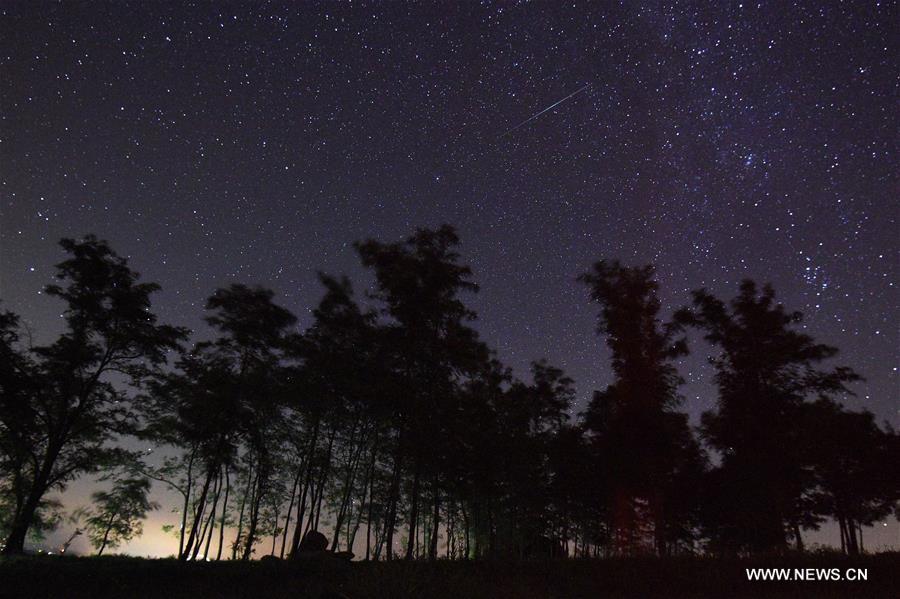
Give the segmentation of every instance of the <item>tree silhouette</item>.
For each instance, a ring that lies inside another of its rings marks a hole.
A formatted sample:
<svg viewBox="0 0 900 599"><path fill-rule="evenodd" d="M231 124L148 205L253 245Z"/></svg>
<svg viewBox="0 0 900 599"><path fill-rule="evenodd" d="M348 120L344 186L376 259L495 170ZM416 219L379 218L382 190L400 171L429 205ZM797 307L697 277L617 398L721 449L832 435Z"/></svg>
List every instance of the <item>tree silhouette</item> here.
<svg viewBox="0 0 900 599"><path fill-rule="evenodd" d="M440 429L444 425L448 402L455 392L455 376L473 367L484 350L475 333L466 323L475 317L457 296L462 291L478 291L469 268L458 264L459 256L455 250L459 240L453 228L446 225L435 231L421 230L404 242L387 244L371 240L356 245L364 266L374 270L377 290L373 296L384 304L383 315L391 319L385 333L396 354L401 389L394 415L397 428L385 525L385 546L388 559L392 558L394 534L403 475L407 468L411 476L407 495L409 502L408 533L405 556L408 560L414 558L419 529L424 480L432 482L434 503L439 502L439 469L435 463L440 451L435 442L441 438Z"/></svg>
<svg viewBox="0 0 900 599"><path fill-rule="evenodd" d="M297 320L290 312L272 303L273 292L260 288L234 285L216 291L207 302L207 321L219 335L215 340L199 343L176 363L177 371L158 377L148 409L148 434L184 449L183 459L165 464L169 472L157 472L150 476L164 481L179 491L183 499L179 559L197 558L205 536L208 547L226 469L235 467L241 446L246 449L242 462L248 467L242 507L246 507L247 529L243 529L245 511L241 511L238 527L241 557L248 560L257 541L260 513L275 472L280 437L277 432L280 421L280 388L284 383L282 375L282 355L290 336L287 329ZM178 472L182 483L173 482L172 472ZM228 498L223 501L222 524Z"/></svg>
<svg viewBox="0 0 900 599"><path fill-rule="evenodd" d="M218 290L208 299L207 308L212 314L205 319L221 335L213 344L215 352L229 362L238 400L244 408L245 418L241 426L251 456L247 457L256 470L249 508L247 536L241 559L249 559L256 541L260 510L275 471L276 455L279 451L277 429L280 416L279 387L282 383L281 360L290 334L288 328L296 322L296 317L287 310L273 303L273 291L258 288L252 289L242 285L233 285L228 288Z"/></svg>
<svg viewBox="0 0 900 599"><path fill-rule="evenodd" d="M142 434L158 443L173 446L181 452L178 456L166 458L160 467L143 469L144 474L167 485L182 497L178 557L184 561L200 551L200 530L203 522L211 487L220 486L223 470L235 467L241 443L241 427L247 412L237 396L230 364L224 357L213 352L209 345L199 345L176 361L174 370L157 378L150 387L152 391L144 407L146 426Z"/></svg>
<svg viewBox="0 0 900 599"><path fill-rule="evenodd" d="M299 464L294 472L290 508L296 506L295 525L289 553L295 554L305 533L312 530L318 531L329 485L335 493L335 521L331 547L337 549L343 524L352 518L354 492L360 492L358 481L362 471L361 464L377 450L377 401L387 390L379 368L378 333L374 326L375 314L362 311L356 303L349 280L319 275L326 292L313 314L314 322L292 349L293 354L302 365L293 376L293 387L289 404L293 413L288 436ZM353 543L347 537L348 551ZM367 480L371 473L362 475Z"/></svg>
<svg viewBox="0 0 900 599"><path fill-rule="evenodd" d="M641 550L645 528L652 528L653 547L661 556L667 553L671 529L671 505L675 500L672 488L680 471L691 468L700 459L698 447L692 438L685 415L674 411L681 401L676 389L681 381L672 361L688 352L684 339L676 338L675 326L662 324L659 318L660 305L653 267L629 268L614 262L601 261L578 279L589 286L592 300L601 305L598 332L606 336L608 345L612 352L612 365L615 381L603 391L595 394L585 416L585 423L612 482L611 497L612 532L619 552L633 553Z"/></svg>
<svg viewBox="0 0 900 599"><path fill-rule="evenodd" d="M209 337L182 349L185 330L158 324L149 306L155 284L141 283L125 261L95 237L60 242L69 255L47 293L66 302L64 333L50 345L33 347L16 314L0 311L0 530L8 553L22 552L26 535L38 536L59 522L61 504L49 495L77 476L99 473L113 488L94 493L86 528L98 554L139 534L150 502L150 481L158 481L177 494L180 523L163 527L177 536L179 560L222 559L229 534L231 559L251 559L265 538L263 554L301 558L326 550L347 557L364 547L363 559L519 559L711 552L748 553L785 550L790 539L803 551L803 532L834 518L847 554L863 552L862 528L900 510L900 476L893 463L900 441L897 432L877 426L871 413L849 411L836 400L858 376L849 368L821 366L838 352L796 329L801 317L776 303L773 289L744 281L736 298L727 304L701 289L671 323L663 323L654 269L600 260L580 279L599 308L598 331L611 351L612 379L577 418L570 417L576 400L574 381L543 359L531 363L530 378L519 380L477 336L463 294L478 290L470 268L462 264L457 233L447 225L392 243L370 240L355 245L363 265L374 274L374 289L359 301L348 278L319 274L324 293L305 331L294 330L297 320L266 288L237 284L214 291L205 306ZM687 328L699 329L711 345L719 395L716 408L703 415L698 439L680 409L676 360L687 353ZM120 447L127 436L164 448L162 460Z"/></svg>
<svg viewBox="0 0 900 599"><path fill-rule="evenodd" d="M759 552L785 549L788 530L799 530L804 496L811 481L804 473L804 450L801 436L804 401L809 394L823 396L846 391L845 384L860 378L845 366L821 371L815 365L836 355L837 348L815 342L811 337L793 329L802 319L800 312L787 312L782 305L775 302L774 290L768 285L759 290L753 281L743 281L738 296L727 305L704 290L694 292L694 308L679 311L677 318L680 323L700 328L720 354L712 358L719 392L717 409L703 414L703 436L721 456L721 465L711 475L711 487L714 492L708 517L714 542L723 550Z"/></svg>
<svg viewBox="0 0 900 599"><path fill-rule="evenodd" d="M9 493L13 507L4 553L22 553L27 532L38 521L36 517L48 491L63 488L67 482L82 474L96 471L115 455L108 445L115 435L132 431L135 418L126 394L110 383L110 375L122 376L136 389L151 372L165 362L167 351L176 348L185 331L158 323L151 310L150 295L160 287L152 283L139 283L137 274L103 242L90 235L81 241L64 239L59 243L71 256L57 266L59 285L47 285L46 293L65 302L64 322L67 328L54 343L10 354L9 343L13 341L9 316L4 324L4 370L14 370L16 376L4 382L2 406L3 462L12 472Z"/></svg>
<svg viewBox="0 0 900 599"><path fill-rule="evenodd" d="M898 435L890 429L880 430L870 412L850 412L832 399L823 398L805 407L804 427L810 447L809 455L815 478L813 501L818 512L831 517L838 523L842 550L852 555L862 552L861 526L868 526L892 513L900 500L900 472L895 464L898 446Z"/></svg>
<svg viewBox="0 0 900 599"><path fill-rule="evenodd" d="M149 479L143 478L126 477L115 480L111 490L95 492L92 496L94 507L85 520L89 540L97 550L97 556L101 555L106 547L114 548L142 533L142 522L148 511L158 508L158 504L147 499L151 487Z"/></svg>

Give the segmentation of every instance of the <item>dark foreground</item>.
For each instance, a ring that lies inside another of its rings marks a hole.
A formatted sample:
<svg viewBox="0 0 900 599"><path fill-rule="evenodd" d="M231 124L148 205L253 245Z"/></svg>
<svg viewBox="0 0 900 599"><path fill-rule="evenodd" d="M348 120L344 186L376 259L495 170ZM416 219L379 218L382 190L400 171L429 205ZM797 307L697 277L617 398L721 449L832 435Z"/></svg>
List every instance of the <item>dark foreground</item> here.
<svg viewBox="0 0 900 599"><path fill-rule="evenodd" d="M114 557L102 558L42 557L0 558L0 597L104 598L109 597L182 599L223 598L362 599L447 598L516 598L529 599L685 597L897 597L900 577L900 553L850 558L834 555L797 556L748 561L692 558L660 559L617 559L590 561L554 561L507 563L487 562L405 562L340 564L326 563L254 562L182 563L172 560L153 560ZM803 582L749 582L744 571L749 567L810 568L829 569L866 568L869 580L856 582L809 581Z"/></svg>

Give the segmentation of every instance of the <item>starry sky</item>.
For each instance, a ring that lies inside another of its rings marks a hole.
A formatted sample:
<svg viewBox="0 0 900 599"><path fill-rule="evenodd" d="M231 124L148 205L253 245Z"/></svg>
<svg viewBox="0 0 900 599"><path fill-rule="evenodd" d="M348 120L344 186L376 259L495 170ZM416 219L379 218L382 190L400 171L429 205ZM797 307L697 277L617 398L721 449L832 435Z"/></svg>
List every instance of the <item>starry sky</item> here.
<svg viewBox="0 0 900 599"><path fill-rule="evenodd" d="M479 312L478 331L522 377L530 361L545 356L576 379L582 408L591 392L611 381L604 344L594 333L596 310L574 278L600 258L656 264L666 313L690 301L689 290L704 286L729 299L743 277L772 283L787 307L804 311L809 333L842 349L840 360L866 377L846 403L900 426L898 398L896 115L896 4L863 0L856 2L634 2L374 4L294 3L84 3L4 2L0 7L0 292L5 307L21 313L39 340L59 330L59 304L40 294L62 256L56 240L92 232L108 240L147 279L163 285L155 306L164 321L202 330L203 301L215 288L237 281L271 286L306 326L321 292L315 272L346 273L363 289L370 283L351 245L357 239L398 240L421 226L455 225L482 291L469 302ZM706 345L694 337L691 356L682 361L684 408L694 419L715 403ZM528 123L521 123L577 91Z"/></svg>

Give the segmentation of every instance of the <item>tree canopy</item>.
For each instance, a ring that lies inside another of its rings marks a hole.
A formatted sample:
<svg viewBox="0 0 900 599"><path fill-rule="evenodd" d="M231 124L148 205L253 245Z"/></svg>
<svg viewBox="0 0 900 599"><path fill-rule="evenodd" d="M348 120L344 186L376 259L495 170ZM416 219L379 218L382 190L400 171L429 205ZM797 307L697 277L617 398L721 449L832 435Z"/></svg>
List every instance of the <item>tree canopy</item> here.
<svg viewBox="0 0 900 599"><path fill-rule="evenodd" d="M361 263L373 276L373 288L358 296L349 278L319 273L322 297L303 329L287 302L265 287L237 284L213 290L205 306L206 336L189 340L185 329L159 323L149 300L159 286L145 282L104 242L92 236L60 242L69 257L57 266L57 281L45 291L64 305L64 331L50 344L33 346L16 313L0 311L0 527L6 553L22 552L28 537L59 524L62 507L55 494L78 476L100 475L85 527L99 554L139 534L155 488L165 488L176 496L179 525L170 525L180 560L300 556L313 543L369 559L465 559L703 553L763 553L803 547L802 532L834 519L846 553L863 552L862 528L897 512L900 484L896 463L898 434L866 412L852 412L838 401L860 377L852 369L831 363L839 352L797 328L802 316L779 304L771 287L745 281L730 302L698 289L689 305L665 318L654 268L601 259L579 278L597 315L597 333L610 351L607 384L580 407L574 381L561 368L537 357L525 379L518 378L478 335L469 298L479 289L455 229L446 225L393 242L366 240L354 245ZM682 408L678 361L696 341L692 331L699 331L711 352L718 401L695 428ZM126 450L132 437L165 449L160 459Z"/></svg>

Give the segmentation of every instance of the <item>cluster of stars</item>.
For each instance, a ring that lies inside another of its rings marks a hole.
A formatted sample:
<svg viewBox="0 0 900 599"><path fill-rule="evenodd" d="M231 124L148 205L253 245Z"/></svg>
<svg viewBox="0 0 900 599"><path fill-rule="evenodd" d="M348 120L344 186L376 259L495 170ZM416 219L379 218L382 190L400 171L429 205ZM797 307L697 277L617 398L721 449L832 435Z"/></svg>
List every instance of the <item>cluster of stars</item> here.
<svg viewBox="0 0 900 599"><path fill-rule="evenodd" d="M672 4L444 5L233 4L225 12L200 6L124 2L106 8L102 19L84 4L0 6L5 35L0 36L0 146L3 156L0 186L0 294L6 307L21 312L40 335L57 327L57 305L37 295L60 258L56 239L93 232L109 240L146 278L163 284L156 305L164 320L202 330L201 307L215 287L238 281L270 285L297 314L305 314L321 295L314 272L347 273L363 288L371 281L357 261L351 242L368 237L400 239L419 226L456 225L483 292L471 299L482 335L519 374L544 355L575 378L582 401L609 381L601 341L594 334L595 311L574 279L599 258L656 264L667 312L689 302L691 289L704 286L727 299L744 277L771 282L788 308L803 310L809 334L842 348L841 359L867 377L852 403L898 423L896 352L897 261L894 159L894 88L888 8L877 3L713 3L703 9ZM698 339L684 364L686 408L694 419L715 400L704 347ZM583 91L510 133L513 127L584 85Z"/></svg>

